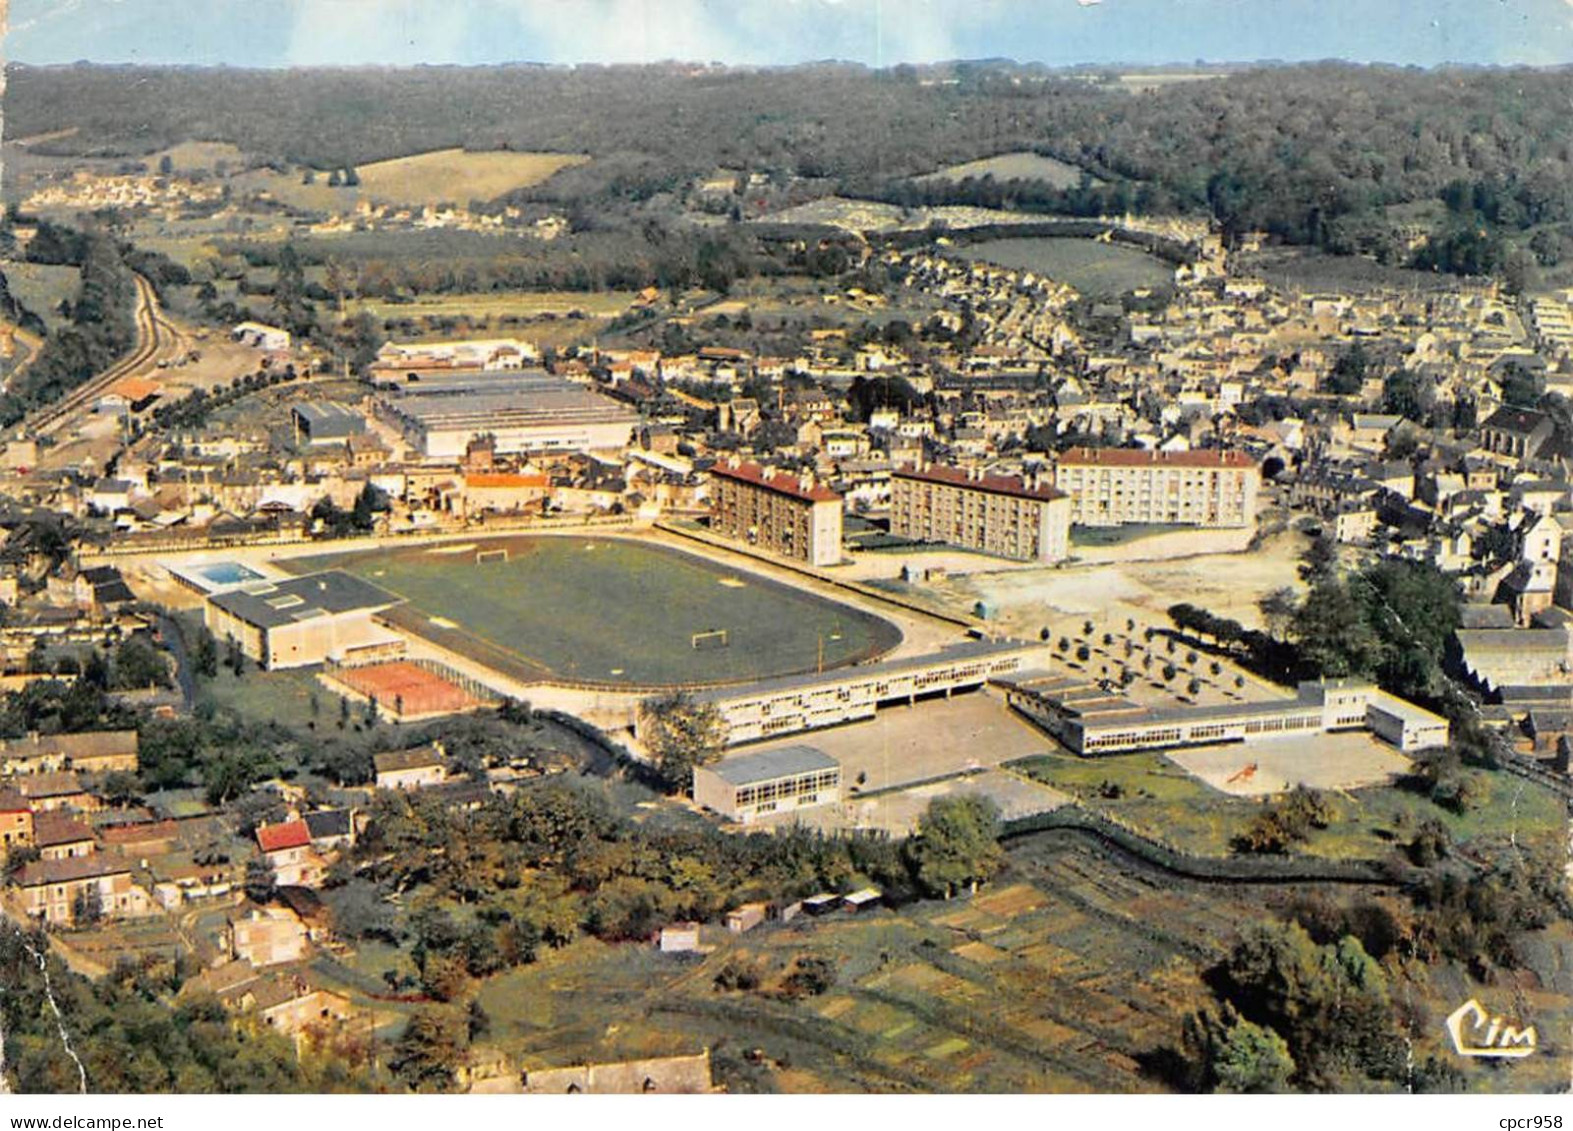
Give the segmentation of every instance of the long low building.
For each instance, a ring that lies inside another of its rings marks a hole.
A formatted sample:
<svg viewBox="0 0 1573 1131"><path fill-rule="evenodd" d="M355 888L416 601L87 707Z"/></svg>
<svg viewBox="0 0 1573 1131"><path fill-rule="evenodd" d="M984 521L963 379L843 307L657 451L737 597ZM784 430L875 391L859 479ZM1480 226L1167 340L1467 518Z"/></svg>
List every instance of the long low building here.
<svg viewBox="0 0 1573 1131"><path fill-rule="evenodd" d="M1447 720L1379 689L1372 683L1348 680L1309 681L1300 684L1295 699L1199 707L1149 708L1083 679L1031 672L1024 676L995 680L1005 690L1008 704L1051 734L1072 751L1083 756L1123 753L1163 748L1251 741L1350 730L1368 730L1406 753L1446 745L1450 733Z"/></svg>
<svg viewBox="0 0 1573 1131"><path fill-rule="evenodd" d="M728 819L747 824L764 815L835 803L841 798L841 773L838 761L822 751L807 745L794 745L730 758L694 770L693 796L696 803Z"/></svg>
<svg viewBox="0 0 1573 1131"><path fill-rule="evenodd" d="M872 718L880 706L912 702L920 698L978 689L990 681L1017 673L1044 654L1044 646L1016 641L966 641L925 656L869 663L825 672L775 678L741 686L709 689L693 696L697 701L715 704L727 725L729 746ZM647 716L641 711L636 721L636 735L642 738Z"/></svg>
<svg viewBox="0 0 1573 1131"><path fill-rule="evenodd" d="M640 417L622 404L585 387L541 372L524 371L520 373L446 376L408 383L378 397L377 413L385 422L399 429L425 460L458 461L477 437L491 436L496 454L619 450L627 446Z"/></svg>

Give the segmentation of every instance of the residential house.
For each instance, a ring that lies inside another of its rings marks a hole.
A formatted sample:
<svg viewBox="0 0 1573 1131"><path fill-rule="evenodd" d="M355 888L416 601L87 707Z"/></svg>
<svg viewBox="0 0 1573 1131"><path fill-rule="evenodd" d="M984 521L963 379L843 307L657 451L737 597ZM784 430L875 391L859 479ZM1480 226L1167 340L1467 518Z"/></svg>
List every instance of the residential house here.
<svg viewBox="0 0 1573 1131"><path fill-rule="evenodd" d="M440 785L447 781L448 775L445 753L440 743L435 742L430 745L402 751L383 752L373 756L376 773L376 788L395 790L415 789Z"/></svg>
<svg viewBox="0 0 1573 1131"><path fill-rule="evenodd" d="M321 884L326 872L325 864L313 847L308 827L304 821L297 819L259 827L256 831L256 838L261 854L272 869L279 886L317 887Z"/></svg>
<svg viewBox="0 0 1573 1131"><path fill-rule="evenodd" d="M0 858L7 856L13 847L31 847L33 840L34 816L26 798L13 789L0 788Z"/></svg>
<svg viewBox="0 0 1573 1131"><path fill-rule="evenodd" d="M56 860L37 860L24 865L16 874L13 881L19 890L21 908L28 917L52 925L72 925L99 918L114 920L147 914L153 908L148 894L133 882L131 862L109 853L92 853L88 855Z"/></svg>
<svg viewBox="0 0 1573 1131"><path fill-rule="evenodd" d="M324 852L353 847L355 840L355 830L352 811L348 809L324 809L306 813L303 818L307 826L313 846L320 852Z"/></svg>
<svg viewBox="0 0 1573 1131"><path fill-rule="evenodd" d="M246 914L235 914L229 919L227 934L231 956L245 961L255 968L298 961L306 957L308 950L308 930L296 914L284 907L251 908Z"/></svg>
<svg viewBox="0 0 1573 1131"><path fill-rule="evenodd" d="M80 812L91 812L102 808L102 802L83 787L75 772L69 771L34 773L14 779L14 786L28 801L35 813L59 810L72 810Z"/></svg>
<svg viewBox="0 0 1573 1131"><path fill-rule="evenodd" d="M33 822L33 842L42 860L58 860L86 856L96 851L96 840L92 828L78 816L62 811L36 813Z"/></svg>

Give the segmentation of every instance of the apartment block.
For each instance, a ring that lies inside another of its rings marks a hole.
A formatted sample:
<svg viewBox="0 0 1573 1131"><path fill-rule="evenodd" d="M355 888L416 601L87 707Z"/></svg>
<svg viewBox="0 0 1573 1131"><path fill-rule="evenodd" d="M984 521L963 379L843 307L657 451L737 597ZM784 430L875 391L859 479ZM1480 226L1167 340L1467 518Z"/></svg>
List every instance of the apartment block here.
<svg viewBox="0 0 1573 1131"><path fill-rule="evenodd" d="M728 461L711 468L712 512L711 529L717 533L782 556L820 566L838 565L841 557L842 531L842 498L810 477L776 471L743 461Z"/></svg>
<svg viewBox="0 0 1573 1131"><path fill-rule="evenodd" d="M1061 454L1055 469L1055 487L1071 499L1071 524L1100 527L1134 524L1164 524L1209 527L1246 527L1254 523L1260 482L1259 468L1245 453L1204 450L1177 452L1158 452L1141 450L1073 448Z"/></svg>
<svg viewBox="0 0 1573 1131"><path fill-rule="evenodd" d="M1069 497L1033 475L1018 477L988 475L977 469L932 466L896 469L891 478L891 534L920 541L944 543L1017 560L1056 562L1067 557L1072 507Z"/></svg>

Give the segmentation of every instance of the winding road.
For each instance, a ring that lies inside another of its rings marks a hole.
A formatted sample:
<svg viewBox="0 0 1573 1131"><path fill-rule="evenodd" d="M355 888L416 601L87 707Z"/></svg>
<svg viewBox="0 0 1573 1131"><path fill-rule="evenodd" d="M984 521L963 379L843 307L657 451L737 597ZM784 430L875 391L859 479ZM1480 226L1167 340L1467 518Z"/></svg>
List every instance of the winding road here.
<svg viewBox="0 0 1573 1131"><path fill-rule="evenodd" d="M41 409L28 421L28 432L35 436L51 436L76 412L91 404L121 380L155 368L158 357L185 349L184 336L164 317L152 284L140 274L133 274L138 294L135 316L137 342L130 353L100 374L70 392L60 400Z"/></svg>

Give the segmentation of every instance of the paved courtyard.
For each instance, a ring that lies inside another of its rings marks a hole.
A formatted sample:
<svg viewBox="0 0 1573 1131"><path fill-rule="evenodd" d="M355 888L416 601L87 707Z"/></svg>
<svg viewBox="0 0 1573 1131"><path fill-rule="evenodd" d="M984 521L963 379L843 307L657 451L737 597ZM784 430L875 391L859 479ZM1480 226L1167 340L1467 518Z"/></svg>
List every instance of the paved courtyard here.
<svg viewBox="0 0 1573 1131"><path fill-rule="evenodd" d="M745 753L804 743L822 749L841 763L846 797L840 805L802 811L790 816L806 825L829 830L880 828L899 835L910 831L932 798L977 792L994 800L1007 820L1055 808L1069 799L1056 790L995 768L1001 763L1061 748L1053 740L1011 712L1000 698L984 691L938 700L882 709L875 719L743 748Z"/></svg>
<svg viewBox="0 0 1573 1131"><path fill-rule="evenodd" d="M975 692L944 699L921 701L914 705L882 708L874 719L743 747L739 753L805 744L822 749L840 763L848 797L926 781L964 771L991 768L1002 763L1059 748L1054 740L1011 712L1002 699L989 692Z"/></svg>
<svg viewBox="0 0 1573 1131"><path fill-rule="evenodd" d="M1255 743L1185 749L1168 752L1166 757L1206 784L1234 796L1260 797L1282 792L1300 784L1316 789L1341 790L1385 783L1409 769L1409 758L1366 732L1349 732L1274 739Z"/></svg>

